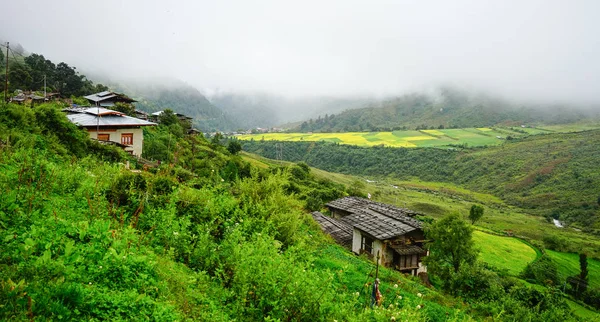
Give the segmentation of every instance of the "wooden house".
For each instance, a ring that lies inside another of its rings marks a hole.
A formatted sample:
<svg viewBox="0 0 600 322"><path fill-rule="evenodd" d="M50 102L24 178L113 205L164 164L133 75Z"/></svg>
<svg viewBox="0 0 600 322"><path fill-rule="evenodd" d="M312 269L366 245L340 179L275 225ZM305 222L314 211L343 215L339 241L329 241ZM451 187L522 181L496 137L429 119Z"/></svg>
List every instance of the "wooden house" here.
<svg viewBox="0 0 600 322"><path fill-rule="evenodd" d="M340 244L350 249L357 254L365 254L374 260L379 252L379 264L415 275L421 272L426 272L426 268L422 263L422 258L427 255L427 251L423 248L424 236L421 222L413 217L418 214L413 211L357 197L345 197L326 204L332 216L326 216L318 212L313 212L313 218L320 224L323 231L329 234Z"/></svg>
<svg viewBox="0 0 600 322"><path fill-rule="evenodd" d="M130 104L136 102L136 100L130 98L124 94L117 93L108 91L101 92L85 96L84 97L92 106L96 106L108 108L114 106L116 102Z"/></svg>

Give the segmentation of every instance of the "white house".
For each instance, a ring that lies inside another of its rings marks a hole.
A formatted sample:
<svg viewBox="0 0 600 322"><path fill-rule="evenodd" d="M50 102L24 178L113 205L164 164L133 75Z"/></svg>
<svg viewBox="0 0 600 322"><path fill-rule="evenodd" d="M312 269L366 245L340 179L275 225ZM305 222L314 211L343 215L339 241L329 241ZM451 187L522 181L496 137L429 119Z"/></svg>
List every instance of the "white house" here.
<svg viewBox="0 0 600 322"><path fill-rule="evenodd" d="M70 121L87 130L91 138L101 141L108 141L120 146L126 151L137 156L141 156L143 144L143 126L155 126L155 123L128 116L120 112L99 107L92 107L83 109L71 109L65 110L70 113L67 116Z"/></svg>

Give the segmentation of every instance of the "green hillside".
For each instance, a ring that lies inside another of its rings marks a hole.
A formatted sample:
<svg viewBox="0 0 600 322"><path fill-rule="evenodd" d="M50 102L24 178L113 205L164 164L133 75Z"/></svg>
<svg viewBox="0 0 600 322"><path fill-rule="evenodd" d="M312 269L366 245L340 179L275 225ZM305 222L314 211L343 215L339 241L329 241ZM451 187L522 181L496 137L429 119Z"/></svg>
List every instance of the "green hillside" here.
<svg viewBox="0 0 600 322"><path fill-rule="evenodd" d="M549 218L556 218L584 231L597 234L600 230L600 206L598 202L600 174L597 170L597 161L600 157L600 151L597 144L600 140L600 129L576 133L557 133L527 137L506 142L500 146L476 149L448 150L425 148L388 148L376 147L368 148L319 142L284 142L279 144L268 141L243 141L243 149L270 158L282 157L293 162L304 161L311 165L328 171L376 177L387 177L404 180L416 178L425 181L455 183L473 191L490 193L501 198L508 204L520 207L529 213Z"/></svg>
<svg viewBox="0 0 600 322"><path fill-rule="evenodd" d="M217 141L208 142L201 136L185 136L175 131L168 134L172 141L167 153L173 162L145 170L134 159L115 147L105 146L89 140L86 132L67 121L59 106L45 104L34 108L9 105L0 110L0 227L0 320L166 320L229 321L233 320L342 321L384 321L397 320L436 321L469 321L486 319L544 321L579 320L562 296L549 289L537 289L505 278L480 266L473 266L478 283L482 283L477 292L469 291L469 285L456 278L456 289L427 288L414 279L384 268L379 269L383 299L381 306L370 309L370 288L376 268L370 260L353 255L332 243L308 215L308 209L347 193L347 187L315 175L304 165L271 165L267 167L245 161ZM146 131L148 135L144 143L156 146L172 128L160 126ZM125 168L128 160L133 169Z"/></svg>
<svg viewBox="0 0 600 322"><path fill-rule="evenodd" d="M409 94L394 98L372 103L362 108L348 110L338 114L325 116L324 114L316 119L305 120L299 127L292 129L292 132L349 132L406 130L479 127L488 127L501 124L506 125L537 124L569 123L599 117L598 111L591 109L575 109L569 106L557 105L520 105L481 94L473 94L450 88L440 88L438 95L414 94Z"/></svg>

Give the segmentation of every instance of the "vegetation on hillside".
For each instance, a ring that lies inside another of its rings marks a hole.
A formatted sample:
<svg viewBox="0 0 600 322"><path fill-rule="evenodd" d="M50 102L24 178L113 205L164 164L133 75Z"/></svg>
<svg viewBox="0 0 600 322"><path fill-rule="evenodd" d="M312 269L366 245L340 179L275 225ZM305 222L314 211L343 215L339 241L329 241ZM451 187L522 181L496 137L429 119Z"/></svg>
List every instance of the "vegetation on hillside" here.
<svg viewBox="0 0 600 322"><path fill-rule="evenodd" d="M373 103L363 108L349 110L335 115L325 115L304 122L296 128L292 129L293 132L347 132L380 131L456 128L493 126L498 124L515 125L534 123L569 123L588 118L592 116L597 117L598 113L591 110L574 110L566 106L520 106L498 99L483 95L473 95L457 89L445 87L440 89L438 95L410 94Z"/></svg>
<svg viewBox="0 0 600 322"><path fill-rule="evenodd" d="M557 321L577 319L554 291L534 291L523 285L504 283L493 298L465 297L467 305L387 269L380 270L384 299L382 307L369 309L369 281L373 280L374 265L367 260L350 255L324 237L306 210L344 194L344 187L315 177L305 164L267 168L252 166L217 142L208 142L201 136L176 136L176 128L161 126L149 132L146 143L163 139L165 131L171 136L172 150L166 152L167 160L159 167L143 171L127 169L123 164L129 157L116 148L94 145L83 131L70 124L57 106L41 105L32 110L23 106L9 105L0 110L0 190L0 287L0 319L13 320L49 319L198 320L212 321L247 320L307 320L382 321L397 320L464 321L489 317L508 320Z"/></svg>
<svg viewBox="0 0 600 322"><path fill-rule="evenodd" d="M95 84L77 71L75 67L71 66L64 62L56 64L43 56L39 54L33 53L26 56L20 53L9 51L9 74L8 72L9 83L8 89L9 95L13 95L16 90L31 91L37 91L43 93L45 83L47 93L54 92L59 93L62 97L80 96L102 91L109 89L101 84ZM5 81L5 67L6 63L2 59L0 80L3 85Z"/></svg>
<svg viewBox="0 0 600 322"><path fill-rule="evenodd" d="M281 155L283 159L295 162L303 161L310 165L329 171L378 177L391 177L402 180L417 178L424 181L445 182L461 185L474 191L491 193L502 198L505 202L519 207L530 213L559 220L590 233L598 234L600 227L600 206L597 201L600 193L595 183L600 182L596 161L600 156L596 142L600 141L600 130L593 130L579 133L555 134L532 136L506 142L503 146L466 150L450 150L419 148L367 148L318 142L295 142L243 141L243 149L271 158Z"/></svg>

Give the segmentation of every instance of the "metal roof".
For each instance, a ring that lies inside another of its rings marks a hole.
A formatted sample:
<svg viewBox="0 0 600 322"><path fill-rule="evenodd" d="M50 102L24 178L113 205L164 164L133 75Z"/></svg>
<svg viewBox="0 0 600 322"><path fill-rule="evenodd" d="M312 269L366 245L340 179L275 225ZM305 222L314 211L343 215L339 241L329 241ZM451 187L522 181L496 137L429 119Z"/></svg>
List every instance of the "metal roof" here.
<svg viewBox="0 0 600 322"><path fill-rule="evenodd" d="M150 122L136 118L127 116L120 112L101 108L88 108L80 113L70 114L66 117L72 122L83 127L93 127L98 126L102 127L111 126L129 126L133 127L142 126L150 126L157 125L156 123Z"/></svg>
<svg viewBox="0 0 600 322"><path fill-rule="evenodd" d="M189 119L193 119L194 118L179 113L173 112L177 117ZM156 116L160 116L165 111L159 111L151 114L151 115Z"/></svg>
<svg viewBox="0 0 600 322"><path fill-rule="evenodd" d="M125 113L100 107L89 107L82 111L85 113L96 115L104 116L111 115L123 116L126 114Z"/></svg>
<svg viewBox="0 0 600 322"><path fill-rule="evenodd" d="M313 218L318 222L324 232L332 236L338 243L347 248L351 248L353 235L353 227L341 221L335 219L331 217L326 216L317 211L316 211L312 213Z"/></svg>
<svg viewBox="0 0 600 322"><path fill-rule="evenodd" d="M128 102L136 102L136 100L130 98L123 94L121 94L109 91L105 91L103 92L97 93L85 96L83 97L91 101L95 102L99 102L113 98L118 97L120 100Z"/></svg>

